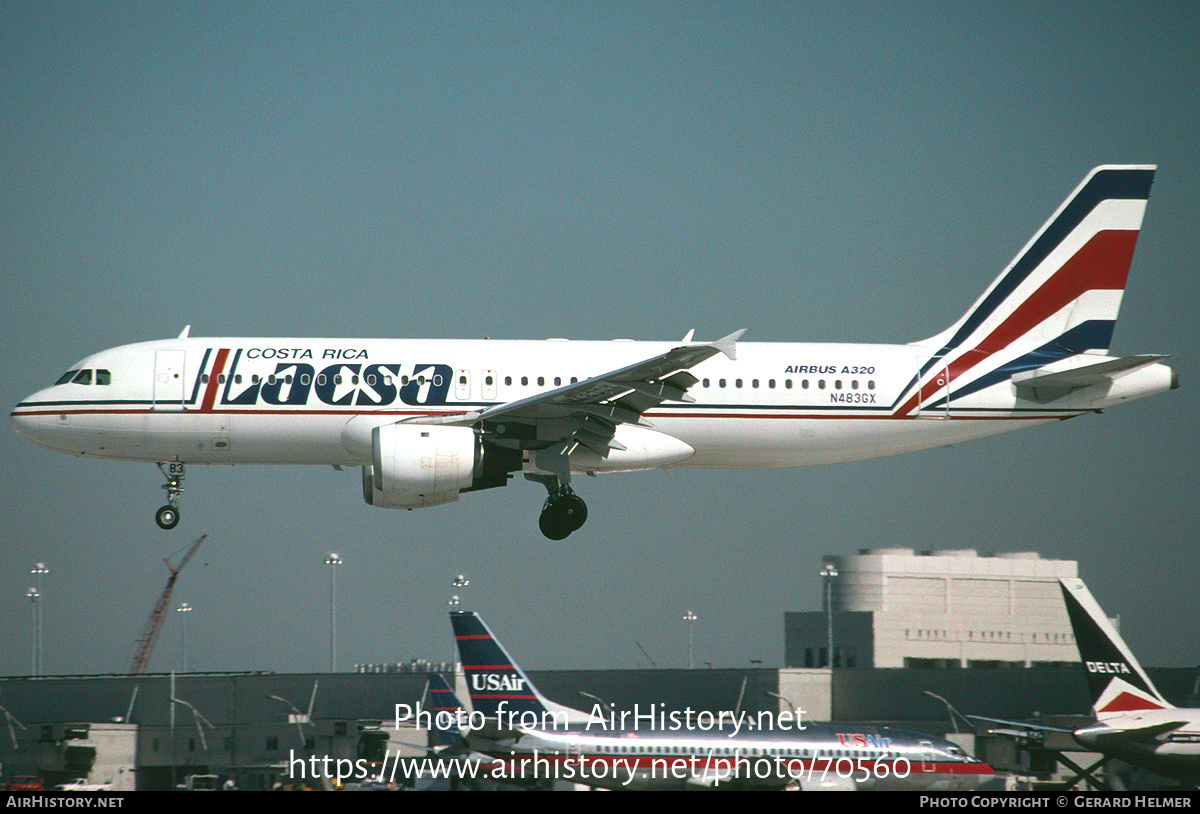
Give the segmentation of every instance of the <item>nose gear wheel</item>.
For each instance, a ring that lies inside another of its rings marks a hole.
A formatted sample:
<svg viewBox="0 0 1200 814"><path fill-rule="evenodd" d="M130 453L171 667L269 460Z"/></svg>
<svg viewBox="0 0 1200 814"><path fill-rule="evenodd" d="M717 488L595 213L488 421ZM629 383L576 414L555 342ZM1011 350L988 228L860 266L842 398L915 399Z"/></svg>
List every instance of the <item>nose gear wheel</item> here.
<svg viewBox="0 0 1200 814"><path fill-rule="evenodd" d="M165 463L159 463L158 467L168 482L160 487L167 492L168 503L157 510L155 518L159 527L165 530L173 529L178 525L180 518L178 503L179 498L184 490L181 484L185 477L185 463L177 461Z"/></svg>

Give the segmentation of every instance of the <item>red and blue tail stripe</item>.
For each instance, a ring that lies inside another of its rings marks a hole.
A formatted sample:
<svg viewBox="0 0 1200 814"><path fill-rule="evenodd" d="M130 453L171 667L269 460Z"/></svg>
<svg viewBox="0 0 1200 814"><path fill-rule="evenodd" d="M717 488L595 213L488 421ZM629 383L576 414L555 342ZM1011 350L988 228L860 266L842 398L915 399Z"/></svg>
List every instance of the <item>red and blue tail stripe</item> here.
<svg viewBox="0 0 1200 814"><path fill-rule="evenodd" d="M921 409L958 400L1008 379L1015 373L1037 368L1075 354L1108 352L1155 169L1149 166L1113 166L1094 169L961 320L940 335L915 345L929 347L929 357L912 380L898 415L910 415Z"/></svg>
<svg viewBox="0 0 1200 814"><path fill-rule="evenodd" d="M473 708L490 718L512 714L533 713L539 717L548 710L544 700L480 618L473 612L453 611L450 616Z"/></svg>

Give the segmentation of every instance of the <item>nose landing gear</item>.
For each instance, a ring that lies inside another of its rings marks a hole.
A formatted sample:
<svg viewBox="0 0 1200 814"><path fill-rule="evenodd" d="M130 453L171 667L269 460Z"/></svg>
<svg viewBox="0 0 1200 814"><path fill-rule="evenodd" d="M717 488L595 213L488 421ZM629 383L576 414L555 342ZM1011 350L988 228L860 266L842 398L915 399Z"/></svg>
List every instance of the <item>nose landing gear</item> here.
<svg viewBox="0 0 1200 814"><path fill-rule="evenodd" d="M169 530L178 525L180 518L178 499L184 490L181 484L185 476L185 463L176 461L165 463L159 463L158 467L168 482L161 487L167 492L167 504L158 509L155 518L158 525L165 530Z"/></svg>

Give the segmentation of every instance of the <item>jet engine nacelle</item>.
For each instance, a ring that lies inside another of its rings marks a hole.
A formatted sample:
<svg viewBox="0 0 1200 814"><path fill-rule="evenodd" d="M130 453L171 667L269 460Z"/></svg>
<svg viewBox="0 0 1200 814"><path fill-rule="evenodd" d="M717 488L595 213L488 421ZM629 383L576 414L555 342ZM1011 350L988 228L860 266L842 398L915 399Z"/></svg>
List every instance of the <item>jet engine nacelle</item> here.
<svg viewBox="0 0 1200 814"><path fill-rule="evenodd" d="M461 490L470 488L478 475L482 474L482 445L472 428L409 424L389 424L372 429L372 463L363 467L364 498L368 504L384 508L409 509L436 505L457 500Z"/></svg>

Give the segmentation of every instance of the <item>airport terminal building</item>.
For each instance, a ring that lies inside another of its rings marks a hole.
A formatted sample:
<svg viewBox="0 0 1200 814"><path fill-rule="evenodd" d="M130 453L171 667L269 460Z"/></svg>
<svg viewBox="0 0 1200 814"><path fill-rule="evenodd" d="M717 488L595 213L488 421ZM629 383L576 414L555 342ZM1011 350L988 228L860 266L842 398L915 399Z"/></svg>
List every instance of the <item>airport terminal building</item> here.
<svg viewBox="0 0 1200 814"><path fill-rule="evenodd" d="M854 555L823 557L825 571L836 573L828 585L830 603L822 611L785 613L785 664L789 667L827 667L830 622L834 633L832 667L921 668L1010 667L1056 666L1078 662L1078 653L1057 580L1079 576L1076 561L1043 559L1035 552L980 554L971 549L915 552L909 548L865 549Z"/></svg>

